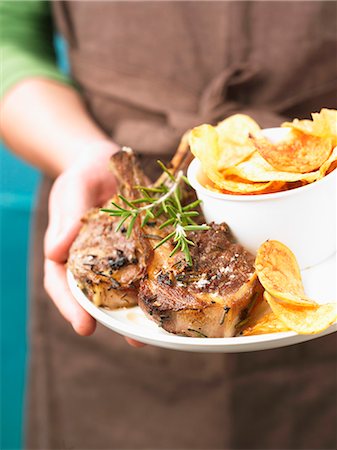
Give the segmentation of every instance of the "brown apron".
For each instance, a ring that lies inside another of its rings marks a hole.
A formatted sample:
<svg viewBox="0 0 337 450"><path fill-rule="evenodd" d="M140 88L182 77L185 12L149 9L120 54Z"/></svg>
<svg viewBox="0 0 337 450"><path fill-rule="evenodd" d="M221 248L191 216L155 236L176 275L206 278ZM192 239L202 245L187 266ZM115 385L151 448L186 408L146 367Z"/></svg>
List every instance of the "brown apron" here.
<svg viewBox="0 0 337 450"><path fill-rule="evenodd" d="M282 349L243 354L199 354L171 351L149 346L139 350L128 347L123 338L100 326L91 338L78 337L60 316L42 289L42 241L46 223L48 184L45 180L37 212L32 278L32 303L31 364L28 409L27 448L52 449L336 449L336 341L334 335ZM171 154L183 132L192 125L215 121L238 111L250 113L263 126L277 125L286 117L296 115L303 116L322 107L336 107L336 30L334 4L329 2L68 2L54 2L55 21L69 43L72 73L80 86L92 116L119 144L128 145L148 156Z"/></svg>

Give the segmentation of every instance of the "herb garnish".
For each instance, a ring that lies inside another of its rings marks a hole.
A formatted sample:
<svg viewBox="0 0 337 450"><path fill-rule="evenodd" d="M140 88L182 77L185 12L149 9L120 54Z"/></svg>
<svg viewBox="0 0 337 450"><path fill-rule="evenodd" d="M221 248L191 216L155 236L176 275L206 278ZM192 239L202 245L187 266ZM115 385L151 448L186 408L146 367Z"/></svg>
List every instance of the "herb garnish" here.
<svg viewBox="0 0 337 450"><path fill-rule="evenodd" d="M192 266L192 260L189 248L190 245L195 245L192 241L187 238L187 232L205 230L210 228L206 225L199 225L192 219L200 214L195 209L202 201L198 200L182 207L182 193L180 184L183 182L189 185L188 179L184 176L182 171L179 171L175 177L161 161L157 161L163 171L167 176L166 181L157 186L152 187L142 186L134 186L144 196L135 200L129 200L119 193L118 197L125 206L124 207L112 201L111 203L116 209L102 209L102 211L109 213L109 215L122 218L116 227L116 231L120 230L124 224L129 220L126 235L130 238L136 219L141 215L143 216L141 226L143 227L152 219L163 217L166 219L159 227L160 230L170 226L173 230L162 239L153 249L156 249L172 238L175 246L170 254L170 258L180 250L184 253L188 265Z"/></svg>
<svg viewBox="0 0 337 450"><path fill-rule="evenodd" d="M200 331L195 329L189 328L188 327L188 331L191 331L197 334L198 337L204 338L208 338L208 336L204 334Z"/></svg>

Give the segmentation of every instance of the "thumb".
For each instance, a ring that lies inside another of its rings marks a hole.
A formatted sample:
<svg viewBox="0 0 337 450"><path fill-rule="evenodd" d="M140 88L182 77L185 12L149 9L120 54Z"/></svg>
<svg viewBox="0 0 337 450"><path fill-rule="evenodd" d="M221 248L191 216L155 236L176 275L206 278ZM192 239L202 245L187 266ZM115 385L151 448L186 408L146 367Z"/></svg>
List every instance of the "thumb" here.
<svg viewBox="0 0 337 450"><path fill-rule="evenodd" d="M45 256L49 259L59 263L66 262L69 252L70 247L77 235L81 227L81 216L77 217L79 218L74 217L65 219L67 220L63 224L61 220L59 232L53 225L53 221L51 218L50 224L47 229L45 239Z"/></svg>
<svg viewBox="0 0 337 450"><path fill-rule="evenodd" d="M90 197L83 182L78 181L72 177L61 176L55 182L52 189L49 200L49 221L44 244L46 257L56 262L62 263L67 260L70 247L77 235L82 225L81 218L91 205L89 198Z"/></svg>

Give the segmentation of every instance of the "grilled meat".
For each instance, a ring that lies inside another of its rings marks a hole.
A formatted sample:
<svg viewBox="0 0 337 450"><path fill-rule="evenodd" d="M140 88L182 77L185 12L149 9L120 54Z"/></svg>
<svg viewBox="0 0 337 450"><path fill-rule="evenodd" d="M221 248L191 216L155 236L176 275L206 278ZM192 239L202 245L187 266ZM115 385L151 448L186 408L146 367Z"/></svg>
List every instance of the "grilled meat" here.
<svg viewBox="0 0 337 450"><path fill-rule="evenodd" d="M111 309L128 306L133 306L137 304L139 281L144 276L146 269L146 259L142 245L136 239L128 239L125 235L125 228L116 233L115 229L120 218L111 217L97 209L93 209L83 219L84 224L81 231L71 247L68 265L80 288L90 300L98 306L105 306Z"/></svg>
<svg viewBox="0 0 337 450"><path fill-rule="evenodd" d="M240 330L240 326L245 318L253 301L257 279L254 269L254 257L241 246L235 242L226 224L217 225L212 223L209 230L189 233L188 238L194 242L195 246L191 247L193 266L189 268L182 253L172 258L168 257L173 247L168 243L157 249L154 253L151 261L147 268L147 276L141 282L139 294L139 305L148 317L154 320L167 331L187 336L214 337L235 336Z"/></svg>
<svg viewBox="0 0 337 450"><path fill-rule="evenodd" d="M155 227L157 222L152 221L141 231L138 219L134 225L132 234L130 238L126 238L126 230L123 226L119 232L115 231L120 219L119 217L112 217L98 208L93 208L83 219L83 226L78 236L71 247L68 262L68 267L76 280L79 287L91 301L97 305L113 309L137 305L139 283L146 273L146 268L151 256L153 239L161 239ZM129 199L135 199L139 197L139 191L133 187L138 185L147 186L151 183L141 170L133 152L126 149L111 157L111 169L119 182L119 192ZM187 136L184 136L172 161L170 167L174 172L177 168L186 169L192 158L187 142ZM160 184L165 181L165 176L161 176L156 184ZM112 200L117 204L121 202L116 195ZM103 208L111 207L109 200Z"/></svg>
<svg viewBox="0 0 337 450"><path fill-rule="evenodd" d="M80 287L95 304L113 309L137 304L137 298L140 306L147 316L154 320L166 330L173 333L189 336L223 337L237 334L253 300L257 279L253 266L254 258L241 246L235 242L226 224L211 224L209 230L189 233L188 238L196 244L190 249L193 265L188 266L182 253L178 253L173 257L169 257L172 247L171 243L167 242L153 252L153 248L163 236L163 231L159 231L160 218L144 227L140 226L140 217L135 222L131 238L127 238L123 227L119 232L115 231L119 219L94 209L83 219L84 225L71 249L68 265ZM149 182L138 166L135 156L131 151L122 151L112 157L111 164L113 172L120 182L120 191L127 199L136 199L140 193L133 186L148 185ZM172 161L173 171L187 166L190 160L189 148L183 141ZM191 201L191 193L187 193L188 201ZM157 182L159 184L165 180L161 177ZM121 200L114 198L116 204Z"/></svg>
<svg viewBox="0 0 337 450"><path fill-rule="evenodd" d="M126 228L122 227L119 232L115 231L120 219L119 217L112 217L96 208L88 213L83 219L83 226L78 236L71 247L68 262L68 267L76 280L78 285L88 298L98 306L104 306L110 309L133 306L137 304L138 291L140 280L145 274L149 256L152 251L151 247L140 231L139 220L134 226L134 231L130 238L126 238ZM114 163L112 168L120 180L120 192L130 199L136 198L137 193L132 185L148 185L149 181L142 172L133 154L129 154L127 158L121 156L124 152L114 155ZM120 204L119 198L115 197L113 201ZM110 202L106 203L105 208L111 207Z"/></svg>

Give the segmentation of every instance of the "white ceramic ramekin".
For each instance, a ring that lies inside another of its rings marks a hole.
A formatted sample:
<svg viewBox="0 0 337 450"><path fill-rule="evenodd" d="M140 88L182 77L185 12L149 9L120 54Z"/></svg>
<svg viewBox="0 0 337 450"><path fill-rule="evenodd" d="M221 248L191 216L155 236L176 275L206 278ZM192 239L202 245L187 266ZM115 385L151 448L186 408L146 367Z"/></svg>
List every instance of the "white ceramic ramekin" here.
<svg viewBox="0 0 337 450"><path fill-rule="evenodd" d="M245 248L254 253L263 242L269 239L279 240L285 244L293 251L297 258L301 269L313 266L320 263L336 252L336 191L337 169L317 182L291 190L276 193L256 195L234 195L217 193L206 188L200 182L203 175L200 162L194 158L188 169L188 179L195 190L199 199L203 202L201 206L207 222L226 222L230 227L234 235ZM287 130L282 128L263 129L263 135L274 142L283 137Z"/></svg>

